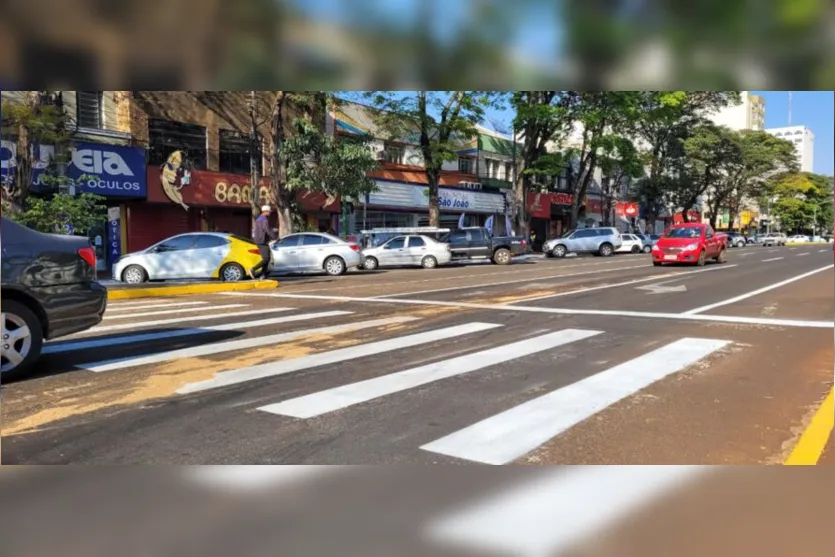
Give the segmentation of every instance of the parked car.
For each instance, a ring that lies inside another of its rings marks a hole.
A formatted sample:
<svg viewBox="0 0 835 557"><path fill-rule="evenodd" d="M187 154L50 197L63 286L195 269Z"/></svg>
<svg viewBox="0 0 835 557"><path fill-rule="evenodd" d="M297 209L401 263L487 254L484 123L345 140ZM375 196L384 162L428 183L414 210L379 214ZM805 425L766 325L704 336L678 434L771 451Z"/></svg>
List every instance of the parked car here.
<svg viewBox="0 0 835 557"><path fill-rule="evenodd" d="M769 233L760 237L761 243L764 247L779 246L785 246L787 242L786 234L778 233Z"/></svg>
<svg viewBox="0 0 835 557"><path fill-rule="evenodd" d="M713 259L719 263L724 263L727 246L725 234L718 234L708 225L697 223L685 223L670 227L661 237L652 252L654 266L660 266L666 263L687 263L703 266L707 259Z"/></svg>
<svg viewBox="0 0 835 557"><path fill-rule="evenodd" d="M727 239L728 247L733 247L740 248L745 247L748 243L747 239L743 235L738 232L731 232L727 233Z"/></svg>
<svg viewBox="0 0 835 557"><path fill-rule="evenodd" d="M362 257L359 245L352 242L347 242L338 237L324 233L296 233L288 235L271 245L272 255L271 271L281 273L324 272L329 275L336 276L344 274L348 269L361 267Z"/></svg>
<svg viewBox="0 0 835 557"><path fill-rule="evenodd" d="M494 237L488 229L477 227L459 229L441 237L441 241L449 244L453 261L487 259L496 264L505 265L511 263L514 256L526 254L528 248L526 239L519 237Z"/></svg>
<svg viewBox="0 0 835 557"><path fill-rule="evenodd" d="M625 233L621 235L623 245L615 251L618 253L631 253L635 254L643 252L644 253L650 253L652 248L650 240L636 234Z"/></svg>
<svg viewBox="0 0 835 557"><path fill-rule="evenodd" d="M386 266L419 266L429 269L449 263L452 258L450 244L439 242L427 236L416 235L394 237L379 247L368 248L362 251L363 261L363 267L368 270L372 270Z"/></svg>
<svg viewBox="0 0 835 557"><path fill-rule="evenodd" d="M87 238L72 236L39 233L2 217L0 236L2 240L2 299L0 305L2 316L2 351L0 355L0 376L3 380L24 374L39 357L44 341L83 331L100 323L107 305L107 289L97 281L95 251Z"/></svg>
<svg viewBox="0 0 835 557"><path fill-rule="evenodd" d="M559 258L565 257L568 253L592 253L606 257L610 256L624 244L621 235L615 228L605 227L601 228L585 228L570 230L560 238L549 240L543 244L543 250L547 256L551 256Z"/></svg>
<svg viewBox="0 0 835 557"><path fill-rule="evenodd" d="M786 239L786 243L807 243L811 242L810 237L805 235L794 235Z"/></svg>
<svg viewBox="0 0 835 557"><path fill-rule="evenodd" d="M123 256L113 266L113 280L136 284L156 280L191 279L219 279L230 282L240 281L248 277L251 268L260 262L261 258L258 248L250 239L227 233L203 232L182 234L168 238L143 250Z"/></svg>

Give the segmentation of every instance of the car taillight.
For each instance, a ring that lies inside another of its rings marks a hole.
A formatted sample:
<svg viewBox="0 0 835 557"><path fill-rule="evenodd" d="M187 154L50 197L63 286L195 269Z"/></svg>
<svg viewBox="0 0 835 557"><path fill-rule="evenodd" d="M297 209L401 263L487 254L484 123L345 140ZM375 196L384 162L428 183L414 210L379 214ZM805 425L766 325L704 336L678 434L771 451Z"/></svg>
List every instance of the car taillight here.
<svg viewBox="0 0 835 557"><path fill-rule="evenodd" d="M90 247L86 247L80 249L77 251L78 255L94 269L96 268L96 253L94 248Z"/></svg>
<svg viewBox="0 0 835 557"><path fill-rule="evenodd" d="M254 249L249 249L248 252L255 255L260 255L260 250L256 248Z"/></svg>
<svg viewBox="0 0 835 557"><path fill-rule="evenodd" d="M526 240L524 238L521 242L522 247L525 247L527 244Z"/></svg>
<svg viewBox="0 0 835 557"><path fill-rule="evenodd" d="M349 244L350 248L354 251L356 252L360 252L360 247L356 244Z"/></svg>

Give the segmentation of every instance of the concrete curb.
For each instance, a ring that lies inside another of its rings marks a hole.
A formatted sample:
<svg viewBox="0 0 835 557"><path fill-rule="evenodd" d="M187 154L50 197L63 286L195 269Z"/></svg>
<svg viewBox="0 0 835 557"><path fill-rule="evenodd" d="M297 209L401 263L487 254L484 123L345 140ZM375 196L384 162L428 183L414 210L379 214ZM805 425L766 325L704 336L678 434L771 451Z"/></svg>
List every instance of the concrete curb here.
<svg viewBox="0 0 835 557"><path fill-rule="evenodd" d="M181 296L188 295L253 290L268 290L278 288L280 282L273 280L257 281L228 283L220 282L198 283L167 286L153 286L145 288L108 288L108 301L148 298Z"/></svg>

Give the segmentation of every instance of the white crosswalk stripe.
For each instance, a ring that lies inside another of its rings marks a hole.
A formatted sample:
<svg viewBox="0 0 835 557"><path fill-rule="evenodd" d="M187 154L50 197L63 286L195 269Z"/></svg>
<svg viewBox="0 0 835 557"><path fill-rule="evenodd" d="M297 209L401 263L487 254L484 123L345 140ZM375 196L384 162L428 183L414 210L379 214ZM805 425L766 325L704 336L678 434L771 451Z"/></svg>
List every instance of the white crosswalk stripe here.
<svg viewBox="0 0 835 557"><path fill-rule="evenodd" d="M302 418L309 418L381 397L410 389L433 382L486 368L600 334L601 331L567 329L524 340L483 351L458 357L361 382L348 385L263 407L259 409L270 413Z"/></svg>
<svg viewBox="0 0 835 557"><path fill-rule="evenodd" d="M242 317L256 315L264 315L281 312L292 311L296 308L270 308L262 310L251 310L236 312L219 313L212 315L191 315L184 317L166 319L99 326L90 329L86 332L91 333L111 332L117 330L126 330L141 329L188 322L213 320L236 317Z"/></svg>
<svg viewBox="0 0 835 557"><path fill-rule="evenodd" d="M228 309L245 307L249 307L249 304L224 304L226 305L203 306L169 310L146 312L111 315L106 315L102 318L106 320L123 319L128 319L140 317L147 317L159 315L177 314L181 313L214 311L224 309Z"/></svg>
<svg viewBox="0 0 835 557"><path fill-rule="evenodd" d="M526 454L545 442L621 400L674 373L680 371L728 345L729 341L708 339L687 338L672 343L634 359L525 403L423 446L422 450L486 464L506 464Z"/></svg>
<svg viewBox="0 0 835 557"><path fill-rule="evenodd" d="M128 306L109 306L107 309L107 313L152 309L165 308L188 306L196 306L207 305L209 302L201 301L195 301L175 302L160 303L154 303L142 305Z"/></svg>
<svg viewBox="0 0 835 557"><path fill-rule="evenodd" d="M335 334L409 322L418 318L404 316L316 328L264 336L246 338L241 340L229 341L188 348L155 353L150 355L129 357L106 361L81 364L76 366L94 372L104 372L156 363L160 363L185 358L199 357L251 348L271 345L294 340L305 336L327 334Z"/></svg>

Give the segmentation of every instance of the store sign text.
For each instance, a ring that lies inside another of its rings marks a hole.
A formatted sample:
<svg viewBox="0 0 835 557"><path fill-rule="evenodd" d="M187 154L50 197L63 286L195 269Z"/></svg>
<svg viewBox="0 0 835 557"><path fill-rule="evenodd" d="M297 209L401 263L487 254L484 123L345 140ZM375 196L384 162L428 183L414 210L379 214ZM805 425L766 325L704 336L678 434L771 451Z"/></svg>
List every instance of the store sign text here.
<svg viewBox="0 0 835 557"><path fill-rule="evenodd" d="M216 183L214 191L214 197L217 202L223 204L249 204L252 191L250 184L239 185L235 183L229 184L221 181ZM261 186L258 192L259 196L258 201L259 204L265 204L269 203L269 189L265 186Z"/></svg>
<svg viewBox="0 0 835 557"><path fill-rule="evenodd" d="M470 208L470 196L463 192L440 191L438 204L440 208L453 209L466 209Z"/></svg>

